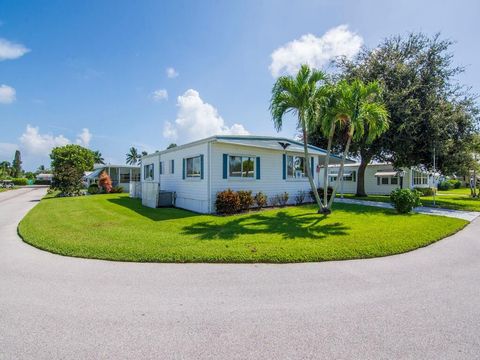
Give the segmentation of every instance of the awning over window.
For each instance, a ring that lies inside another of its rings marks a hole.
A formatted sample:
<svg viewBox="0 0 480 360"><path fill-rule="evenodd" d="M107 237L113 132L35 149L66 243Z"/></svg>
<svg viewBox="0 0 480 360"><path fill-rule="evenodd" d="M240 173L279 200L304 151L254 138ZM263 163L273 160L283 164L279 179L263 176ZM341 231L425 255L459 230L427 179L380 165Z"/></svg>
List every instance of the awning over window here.
<svg viewBox="0 0 480 360"><path fill-rule="evenodd" d="M398 172L394 171L377 171L374 176L381 177L389 177L398 176Z"/></svg>
<svg viewBox="0 0 480 360"><path fill-rule="evenodd" d="M85 176L85 179L96 179L104 169L105 168L99 168L95 170L89 174Z"/></svg>

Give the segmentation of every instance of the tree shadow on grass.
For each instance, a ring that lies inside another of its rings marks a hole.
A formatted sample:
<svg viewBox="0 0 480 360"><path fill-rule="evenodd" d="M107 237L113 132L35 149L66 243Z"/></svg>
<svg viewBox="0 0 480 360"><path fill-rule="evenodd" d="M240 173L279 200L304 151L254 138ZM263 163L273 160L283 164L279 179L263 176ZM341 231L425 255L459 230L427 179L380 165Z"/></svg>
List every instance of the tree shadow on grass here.
<svg viewBox="0 0 480 360"><path fill-rule="evenodd" d="M284 239L294 239L298 238L311 239L321 239L331 235L347 235L350 228L338 222L325 224L326 217L314 213L298 214L290 214L285 211L280 211L273 214L263 213L259 213L247 216L235 217L230 220L225 222L221 222L213 220L200 222L187 226L182 229L182 234L196 236L203 240L233 240L240 235L279 235Z"/></svg>
<svg viewBox="0 0 480 360"><path fill-rule="evenodd" d="M161 221L177 219L199 216L199 214L192 212L176 208L152 208L146 207L142 205L141 200L127 197L119 197L117 198L108 199L108 201L112 203L117 205L122 206L131 210L142 216L146 217L154 221Z"/></svg>

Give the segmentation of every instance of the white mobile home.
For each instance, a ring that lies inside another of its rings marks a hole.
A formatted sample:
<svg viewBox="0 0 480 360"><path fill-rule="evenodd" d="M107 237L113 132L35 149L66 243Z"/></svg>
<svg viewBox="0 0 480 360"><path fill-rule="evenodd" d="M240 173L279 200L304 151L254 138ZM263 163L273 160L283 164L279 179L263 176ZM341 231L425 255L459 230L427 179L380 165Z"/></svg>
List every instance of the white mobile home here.
<svg viewBox="0 0 480 360"><path fill-rule="evenodd" d="M233 190L252 190L253 194L261 191L270 197L284 192L289 192L291 203L298 191L310 191L310 186L304 171L306 166L310 166L314 176L315 184L319 184L319 168L323 163L326 154L325 150L309 145L310 159L305 160L303 154L303 143L286 138L254 136L214 136L142 157L141 181L142 185L142 202L145 206L158 207L161 194L165 191L172 192L175 206L201 213L215 213L215 199L218 192L229 188ZM340 158L332 155L330 162L339 164Z"/></svg>
<svg viewBox="0 0 480 360"><path fill-rule="evenodd" d="M414 168L410 168L394 169L393 165L389 163L374 163L367 165L365 171L365 190L367 194L376 195L389 195L393 189L401 188L412 189L416 187L421 188L425 188L430 186L434 186L433 181L433 176L426 171ZM358 177L358 173L359 163L345 165L343 177L343 182L339 182L338 193L356 193ZM328 176L329 186L334 186L338 180L339 165L331 165L328 170ZM323 181L324 168L320 170L322 187Z"/></svg>

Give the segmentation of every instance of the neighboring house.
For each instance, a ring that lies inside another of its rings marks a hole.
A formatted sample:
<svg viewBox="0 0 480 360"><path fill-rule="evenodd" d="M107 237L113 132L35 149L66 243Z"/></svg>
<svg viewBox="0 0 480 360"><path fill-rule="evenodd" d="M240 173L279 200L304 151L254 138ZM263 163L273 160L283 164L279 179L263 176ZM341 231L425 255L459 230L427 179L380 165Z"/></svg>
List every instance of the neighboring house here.
<svg viewBox="0 0 480 360"><path fill-rule="evenodd" d="M309 145L310 159L305 160L303 154L303 142L277 137L249 136L215 136L155 153L142 157L142 204L156 208L159 204L159 194L164 191L174 192L174 206L202 213L215 213L216 194L229 188L233 190L251 190L254 194L260 191L270 197L288 191L291 204L299 191L310 191L310 186L304 172L306 166L310 166L313 172L315 184L319 182L318 175L319 165L323 164L326 154L325 150ZM332 156L330 162L339 163L340 157Z"/></svg>
<svg viewBox="0 0 480 360"><path fill-rule="evenodd" d="M53 174L43 173L39 173L41 174L36 175L36 180L39 181L51 182L53 178Z"/></svg>
<svg viewBox="0 0 480 360"><path fill-rule="evenodd" d="M85 185L88 186L93 183L97 183L100 175L105 170L110 177L112 181L112 186L121 186L125 192L129 192L130 188L130 183L134 181L140 181L140 166L131 165L95 164L94 167L94 171L85 173L84 178Z"/></svg>
<svg viewBox="0 0 480 360"><path fill-rule="evenodd" d="M423 188L434 186L434 177L426 171L415 168L403 168L399 170L393 168L393 165L389 163L373 163L368 165L365 171L365 190L367 194L376 195L385 195L390 194L393 189L401 188L412 189L416 187ZM358 177L358 163L346 164L344 169L343 180L338 187L338 193L356 193ZM328 175L329 186L334 186L338 180L338 175L339 169L338 165L329 166ZM322 168L320 172L321 185L323 186L323 179L324 169Z"/></svg>

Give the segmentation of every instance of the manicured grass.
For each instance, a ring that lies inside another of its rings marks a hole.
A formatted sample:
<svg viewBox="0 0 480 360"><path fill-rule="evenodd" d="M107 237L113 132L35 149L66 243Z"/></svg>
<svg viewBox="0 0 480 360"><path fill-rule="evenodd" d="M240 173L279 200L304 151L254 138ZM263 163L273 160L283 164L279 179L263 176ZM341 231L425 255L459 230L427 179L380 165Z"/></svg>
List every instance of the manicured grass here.
<svg viewBox="0 0 480 360"><path fill-rule="evenodd" d="M468 196L461 193L449 193L446 195L437 195L436 197L435 206L437 207L455 210L474 211L480 211L480 199L474 199ZM390 199L388 195L369 195L366 197L357 197L353 194L344 194L344 198L352 198L362 200L376 201L383 202L390 202ZM423 206L432 207L434 206L433 200L433 196L422 196L421 201ZM454 189L457 190L465 190L463 189ZM448 192L442 192L443 194Z"/></svg>
<svg viewBox="0 0 480 360"><path fill-rule="evenodd" d="M461 195L470 196L471 192L470 188L467 188L463 187L458 189L454 189L443 191L437 191L437 194L442 195L452 195L456 196Z"/></svg>
<svg viewBox="0 0 480 360"><path fill-rule="evenodd" d="M393 211L377 208L336 203L334 213L327 217L316 214L314 207L310 205L263 211L227 217L201 215L178 209L151 209L142 206L139 200L129 198L124 194L86 196L75 198L44 198L19 224L19 233L26 243L59 254L80 257L115 260L153 262L299 262L365 258L383 256L405 252L430 244L463 228L468 222L457 219L414 214L408 215L396 215Z"/></svg>

